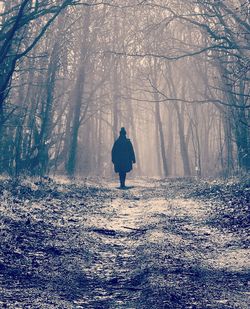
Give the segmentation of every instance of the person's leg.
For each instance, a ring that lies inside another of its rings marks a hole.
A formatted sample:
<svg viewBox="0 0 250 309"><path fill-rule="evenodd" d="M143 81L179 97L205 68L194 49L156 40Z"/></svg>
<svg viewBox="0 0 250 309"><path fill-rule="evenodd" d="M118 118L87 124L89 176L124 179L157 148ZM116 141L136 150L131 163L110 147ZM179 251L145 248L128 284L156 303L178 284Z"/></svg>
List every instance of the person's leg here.
<svg viewBox="0 0 250 309"><path fill-rule="evenodd" d="M119 172L120 188L121 186L122 188L123 178L122 172Z"/></svg>
<svg viewBox="0 0 250 309"><path fill-rule="evenodd" d="M120 185L122 188L126 186L125 185L126 173L124 172L119 172L120 184Z"/></svg>
<svg viewBox="0 0 250 309"><path fill-rule="evenodd" d="M126 173L127 172L124 172L123 177L123 186L125 187Z"/></svg>

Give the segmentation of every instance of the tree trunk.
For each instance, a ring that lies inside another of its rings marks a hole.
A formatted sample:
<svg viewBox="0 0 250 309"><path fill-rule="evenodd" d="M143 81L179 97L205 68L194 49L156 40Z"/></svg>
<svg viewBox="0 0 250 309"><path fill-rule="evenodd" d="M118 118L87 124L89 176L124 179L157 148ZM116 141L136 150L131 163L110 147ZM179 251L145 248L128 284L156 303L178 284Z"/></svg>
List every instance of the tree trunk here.
<svg viewBox="0 0 250 309"><path fill-rule="evenodd" d="M59 59L58 52L58 43L56 42L53 47L51 58L48 69L48 75L46 83L46 102L44 103L42 117L42 124L39 139L38 155L38 159L40 163L40 174L43 175L48 171L49 155L48 150L49 152L49 142L51 135L51 131L53 116L53 106L55 86L56 80L56 76L58 68L58 63Z"/></svg>
<svg viewBox="0 0 250 309"><path fill-rule="evenodd" d="M73 120L71 132L70 145L69 152L66 169L68 176L73 177L75 173L76 164L77 148L78 143L77 143L79 127L80 127L80 118L81 112L82 100L84 89L84 78L85 80L84 71L84 67L81 66L78 73L75 90L75 102L73 116Z"/></svg>
<svg viewBox="0 0 250 309"><path fill-rule="evenodd" d="M225 148L224 152L225 156L225 161L226 161L224 165L225 173L224 171L225 176L229 176L232 172L234 170L233 155L233 147L232 128L228 114L225 112L223 112L222 116L221 114L223 124L224 132L224 142Z"/></svg>
<svg viewBox="0 0 250 309"><path fill-rule="evenodd" d="M184 175L186 176L190 176L191 174L189 159L188 155L188 151L185 138L184 129L184 123L183 115L181 115L181 114L178 103L175 103L174 105L177 115L178 127L180 143L180 149L183 165Z"/></svg>
<svg viewBox="0 0 250 309"><path fill-rule="evenodd" d="M160 108L159 97L157 93L155 93L155 97L156 103L155 108L157 123L159 135L160 142L160 146L162 162L164 177L166 177L169 175L167 162L165 144L163 130L162 122L161 119Z"/></svg>

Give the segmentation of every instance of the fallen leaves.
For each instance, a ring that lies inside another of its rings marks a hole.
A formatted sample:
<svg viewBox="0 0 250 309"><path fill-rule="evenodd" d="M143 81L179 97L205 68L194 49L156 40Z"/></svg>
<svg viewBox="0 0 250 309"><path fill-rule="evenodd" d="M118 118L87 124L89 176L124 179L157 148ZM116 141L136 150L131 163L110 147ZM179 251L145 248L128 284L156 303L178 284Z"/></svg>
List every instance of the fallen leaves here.
<svg viewBox="0 0 250 309"><path fill-rule="evenodd" d="M8 179L0 179L0 295L3 300L0 304L6 306L46 308L71 308L76 304L85 308L106 307L115 308L123 307L134 308L174 308L216 308L217 304L236 307L243 302L239 295L246 295L246 279L243 270L246 261L248 241L249 187L246 182L213 181L189 179L139 180L130 189L121 191L110 187L105 183L98 184L93 181L76 182L64 181L26 179L15 181Z"/></svg>

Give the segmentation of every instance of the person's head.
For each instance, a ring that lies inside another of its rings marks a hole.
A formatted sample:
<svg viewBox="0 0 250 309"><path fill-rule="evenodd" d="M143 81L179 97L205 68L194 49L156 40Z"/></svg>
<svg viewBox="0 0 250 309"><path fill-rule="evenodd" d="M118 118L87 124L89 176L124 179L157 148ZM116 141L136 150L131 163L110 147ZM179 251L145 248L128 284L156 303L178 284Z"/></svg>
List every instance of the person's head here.
<svg viewBox="0 0 250 309"><path fill-rule="evenodd" d="M126 136L126 131L124 127L122 127L120 131L120 136Z"/></svg>

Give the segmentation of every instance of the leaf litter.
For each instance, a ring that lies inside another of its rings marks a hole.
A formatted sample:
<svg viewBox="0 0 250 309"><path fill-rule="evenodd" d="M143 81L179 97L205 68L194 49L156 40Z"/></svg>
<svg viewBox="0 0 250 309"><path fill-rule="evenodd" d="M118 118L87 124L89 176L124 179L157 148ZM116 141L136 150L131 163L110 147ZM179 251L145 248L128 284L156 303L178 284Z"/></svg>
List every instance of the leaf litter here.
<svg viewBox="0 0 250 309"><path fill-rule="evenodd" d="M10 308L171 308L249 308L249 302L249 183L237 181L214 181L190 179L152 179L142 178L131 181L132 185L128 190L117 190L115 184L103 180L85 179L81 181L70 181L62 178L41 180L31 179L15 180L0 178L0 243L1 247L0 260L0 306Z"/></svg>

